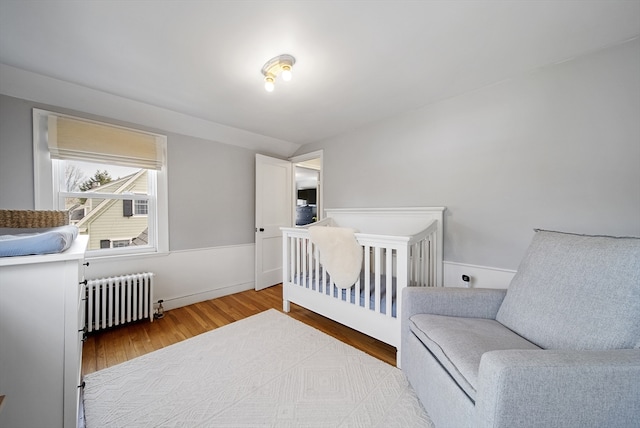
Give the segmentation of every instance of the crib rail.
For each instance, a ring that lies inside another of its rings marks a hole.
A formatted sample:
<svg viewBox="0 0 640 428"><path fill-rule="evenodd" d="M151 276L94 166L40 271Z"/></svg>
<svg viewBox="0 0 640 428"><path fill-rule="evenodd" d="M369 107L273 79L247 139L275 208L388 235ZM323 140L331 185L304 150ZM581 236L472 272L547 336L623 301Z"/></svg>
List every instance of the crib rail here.
<svg viewBox="0 0 640 428"><path fill-rule="evenodd" d="M437 222L433 221L430 226L412 237L356 233L355 237L363 252L363 275L367 276L364 281L366 283L374 272L378 276L388 276L397 277L398 283L410 286L424 286L431 287L440 285L436 251L438 247L437 238ZM287 261L283 274L285 282L292 281L297 278L302 278L300 285L323 291L329 275L321 264L315 247L310 240L307 228L282 228L283 234L283 260ZM331 218L313 225L331 226ZM308 278L313 278L314 283Z"/></svg>

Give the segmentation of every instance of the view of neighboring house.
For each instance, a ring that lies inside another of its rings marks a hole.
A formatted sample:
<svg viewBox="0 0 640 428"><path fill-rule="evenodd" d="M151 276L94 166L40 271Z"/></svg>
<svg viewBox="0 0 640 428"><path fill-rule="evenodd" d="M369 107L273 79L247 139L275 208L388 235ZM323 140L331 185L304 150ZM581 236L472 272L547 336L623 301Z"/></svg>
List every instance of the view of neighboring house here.
<svg viewBox="0 0 640 428"><path fill-rule="evenodd" d="M95 187L87 191L88 196L86 200L75 199L69 203L76 202L71 208L71 224L75 224L79 229L79 233L90 235L89 249L113 248L147 244L148 218L148 204L146 200L91 198L91 193L103 194L108 193L117 195L132 194L147 194L147 170L140 170L135 173Z"/></svg>

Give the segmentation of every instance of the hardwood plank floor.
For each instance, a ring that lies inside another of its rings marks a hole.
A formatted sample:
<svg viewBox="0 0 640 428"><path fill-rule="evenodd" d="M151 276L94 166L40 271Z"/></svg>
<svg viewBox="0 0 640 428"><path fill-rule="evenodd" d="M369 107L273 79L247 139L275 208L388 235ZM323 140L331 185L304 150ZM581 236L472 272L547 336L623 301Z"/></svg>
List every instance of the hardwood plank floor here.
<svg viewBox="0 0 640 428"><path fill-rule="evenodd" d="M123 362L216 328L272 308L282 312L282 288L280 284L260 291L251 290L167 311L164 318L152 322L144 321L89 334L83 348L83 365L82 370L85 375ZM377 358L392 365L396 365L396 351L393 347L326 318L296 305L292 304L288 315L330 335Z"/></svg>

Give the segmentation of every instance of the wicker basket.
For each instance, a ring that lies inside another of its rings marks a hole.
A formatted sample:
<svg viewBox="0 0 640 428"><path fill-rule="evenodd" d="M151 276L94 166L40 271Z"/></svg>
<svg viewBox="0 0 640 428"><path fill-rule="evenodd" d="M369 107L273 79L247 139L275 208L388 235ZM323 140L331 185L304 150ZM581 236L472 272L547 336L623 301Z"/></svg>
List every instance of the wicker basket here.
<svg viewBox="0 0 640 428"><path fill-rule="evenodd" d="M53 211L19 210L0 210L0 227L13 228L40 228L64 226L69 224L69 215L68 211Z"/></svg>

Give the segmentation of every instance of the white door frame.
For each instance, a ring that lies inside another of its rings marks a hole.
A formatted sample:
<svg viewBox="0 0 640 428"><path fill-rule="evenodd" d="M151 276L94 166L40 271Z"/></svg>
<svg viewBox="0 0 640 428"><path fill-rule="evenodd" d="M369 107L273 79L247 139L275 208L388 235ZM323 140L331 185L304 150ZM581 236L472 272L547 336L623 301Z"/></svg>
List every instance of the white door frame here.
<svg viewBox="0 0 640 428"><path fill-rule="evenodd" d="M323 192L323 151L320 150L293 157L287 160L256 154L256 203L255 226L255 289L259 290L281 282L282 278L282 251L270 248L268 252L270 258L279 258L280 264L279 275L277 267L271 266L265 267L264 258L265 245L274 245L278 236L281 244L281 235L280 226L291 227L295 224L297 191L294 173L294 165L313 159L320 159L320 167L317 192L318 221L324 217ZM260 174L265 163L267 164L284 166L288 163L289 167L287 176L289 181L287 194L289 217L273 224L265 224L263 213L263 189ZM271 265L277 264L273 259Z"/></svg>

